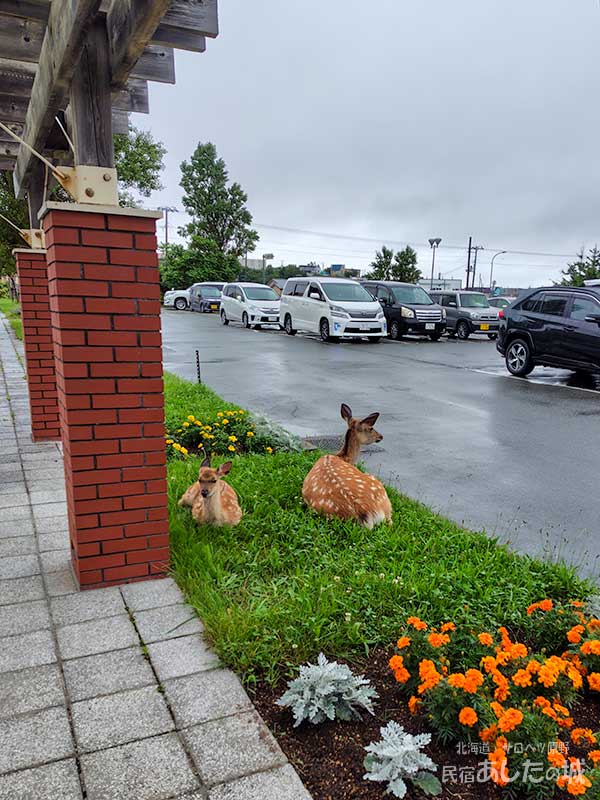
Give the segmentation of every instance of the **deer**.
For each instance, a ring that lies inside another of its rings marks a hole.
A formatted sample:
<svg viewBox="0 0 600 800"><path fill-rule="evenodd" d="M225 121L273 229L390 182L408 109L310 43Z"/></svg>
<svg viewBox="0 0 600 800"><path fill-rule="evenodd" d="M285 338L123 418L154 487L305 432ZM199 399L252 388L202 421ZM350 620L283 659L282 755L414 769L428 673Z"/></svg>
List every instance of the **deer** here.
<svg viewBox="0 0 600 800"><path fill-rule="evenodd" d="M363 526L370 529L383 522L391 522L392 512L390 500L382 483L374 477L362 472L355 466L362 445L383 441L383 436L373 428L380 414L375 412L360 420L353 417L349 406L343 402L341 406L341 415L348 427L342 447L336 455L330 454L322 456L313 466L303 482L302 495L307 505L322 515L346 520L353 519Z"/></svg>
<svg viewBox="0 0 600 800"><path fill-rule="evenodd" d="M193 518L197 524L209 524L217 526L233 526L239 523L243 515L235 490L221 478L229 473L232 467L232 461L225 462L216 469L211 468L211 458L208 454L201 463L198 480L189 487L177 503L181 507L189 507Z"/></svg>

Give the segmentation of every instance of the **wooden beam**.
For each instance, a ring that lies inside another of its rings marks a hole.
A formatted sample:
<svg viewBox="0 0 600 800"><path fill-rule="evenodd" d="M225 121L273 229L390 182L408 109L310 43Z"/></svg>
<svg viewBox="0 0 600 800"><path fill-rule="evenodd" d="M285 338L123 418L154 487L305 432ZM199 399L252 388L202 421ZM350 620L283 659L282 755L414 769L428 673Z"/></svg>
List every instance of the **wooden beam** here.
<svg viewBox="0 0 600 800"><path fill-rule="evenodd" d="M136 113L149 113L149 104L148 87L147 82L135 79L130 79L124 89L113 93L112 104L113 108L124 111Z"/></svg>
<svg viewBox="0 0 600 800"><path fill-rule="evenodd" d="M169 0L112 0L106 16L112 79L113 86L120 87L124 85L131 71L146 47L152 39L154 33L169 5Z"/></svg>
<svg viewBox="0 0 600 800"><path fill-rule="evenodd" d="M26 118L29 102L27 98L23 98L7 95L0 94L0 119L5 123L24 123Z"/></svg>
<svg viewBox="0 0 600 800"><path fill-rule="evenodd" d="M161 26L193 31L206 37L213 38L218 37L218 0L171 0L170 5L161 22Z"/></svg>
<svg viewBox="0 0 600 800"><path fill-rule="evenodd" d="M153 41L159 43L164 46L169 46L175 49L201 53L206 51L206 40L205 36L197 32L166 26L159 25L154 34Z"/></svg>
<svg viewBox="0 0 600 800"><path fill-rule="evenodd" d="M7 126L18 135L21 136L23 129L23 124L19 123L9 123ZM16 140L3 130L0 130L0 142L10 141L11 142Z"/></svg>
<svg viewBox="0 0 600 800"><path fill-rule="evenodd" d="M25 19L10 15L2 15L2 6L0 6L0 52L3 58L9 58L32 62L37 62L41 49L46 27L45 23L40 21Z"/></svg>
<svg viewBox="0 0 600 800"><path fill-rule="evenodd" d="M112 108L112 121L113 135L127 135L129 128L129 112L119 110Z"/></svg>
<svg viewBox="0 0 600 800"><path fill-rule="evenodd" d="M47 23L50 8L48 0L18 0L1 0L0 5L0 10L3 14L16 16L25 19L35 20Z"/></svg>
<svg viewBox="0 0 600 800"><path fill-rule="evenodd" d="M46 181L47 177L46 167L41 161L37 160L32 170L30 183L27 196L30 224L30 229L37 229L41 227L38 219L38 215L45 200Z"/></svg>
<svg viewBox="0 0 600 800"><path fill-rule="evenodd" d="M143 79L162 83L175 84L175 65L174 52L172 48L159 45L149 45L144 51L136 64L130 73L130 77Z"/></svg>
<svg viewBox="0 0 600 800"><path fill-rule="evenodd" d="M114 159L111 106L110 72L106 29L104 20L97 18L92 24L85 36L77 68L73 76L70 93L71 118L77 165L114 167Z"/></svg>
<svg viewBox="0 0 600 800"><path fill-rule="evenodd" d="M19 61L12 59L0 58L0 93L6 95L14 95L18 97L30 97L36 70L35 64Z"/></svg>

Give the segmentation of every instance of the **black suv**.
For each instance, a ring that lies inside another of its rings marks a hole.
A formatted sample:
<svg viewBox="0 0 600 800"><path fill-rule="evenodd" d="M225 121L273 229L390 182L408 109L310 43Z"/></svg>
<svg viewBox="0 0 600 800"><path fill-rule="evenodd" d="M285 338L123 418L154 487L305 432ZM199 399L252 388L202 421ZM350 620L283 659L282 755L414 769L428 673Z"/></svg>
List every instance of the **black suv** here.
<svg viewBox="0 0 600 800"><path fill-rule="evenodd" d="M600 373L600 287L588 287L580 288L555 286L551 288L541 288L530 291L509 307L500 312L501 320L497 349L505 358L507 368L514 376L526 376L538 365L564 368L587 373Z"/></svg>
<svg viewBox="0 0 600 800"><path fill-rule="evenodd" d="M426 291L420 286L414 284L391 281L380 281L368 280L361 283L381 303L387 322L388 331L391 339L399 339L406 334L415 334L428 336L433 341L439 340L446 328L446 312L441 306L434 302Z"/></svg>

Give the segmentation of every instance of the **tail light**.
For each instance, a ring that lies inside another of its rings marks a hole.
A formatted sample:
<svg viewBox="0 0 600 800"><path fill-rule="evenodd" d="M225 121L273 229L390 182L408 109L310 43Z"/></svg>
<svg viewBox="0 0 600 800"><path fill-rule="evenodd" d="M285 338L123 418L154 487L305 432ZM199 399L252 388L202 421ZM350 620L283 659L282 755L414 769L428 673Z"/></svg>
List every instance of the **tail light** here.
<svg viewBox="0 0 600 800"><path fill-rule="evenodd" d="M498 318L501 319L505 319L504 311L502 310L500 310L498 314Z"/></svg>

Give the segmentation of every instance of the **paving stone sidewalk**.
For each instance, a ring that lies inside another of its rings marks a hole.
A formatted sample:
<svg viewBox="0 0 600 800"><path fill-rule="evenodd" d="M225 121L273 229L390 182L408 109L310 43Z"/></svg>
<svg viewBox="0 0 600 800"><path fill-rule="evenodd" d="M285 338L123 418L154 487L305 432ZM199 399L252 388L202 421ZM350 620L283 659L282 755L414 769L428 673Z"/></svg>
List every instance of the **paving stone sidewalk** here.
<svg viewBox="0 0 600 800"><path fill-rule="evenodd" d="M32 444L22 347L0 314L0 709L0 800L273 800L310 800L310 796L261 719L236 676L222 667L202 639L202 625L171 578L79 593L70 570L62 454L57 443Z"/></svg>

